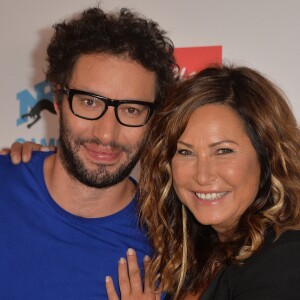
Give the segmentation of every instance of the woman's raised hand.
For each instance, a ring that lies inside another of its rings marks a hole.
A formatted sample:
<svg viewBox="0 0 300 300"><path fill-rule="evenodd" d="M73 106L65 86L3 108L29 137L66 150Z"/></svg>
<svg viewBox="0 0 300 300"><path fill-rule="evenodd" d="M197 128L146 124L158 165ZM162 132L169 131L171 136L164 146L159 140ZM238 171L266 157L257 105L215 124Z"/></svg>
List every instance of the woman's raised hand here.
<svg viewBox="0 0 300 300"><path fill-rule="evenodd" d="M127 254L127 259L121 258L118 265L119 283L121 295L121 300L160 300L161 294L154 291L154 287L151 287L149 283L148 271L150 260L150 256L145 256L144 261L144 268L145 272L144 281L144 285L141 278L141 273L139 268L135 251L132 249L128 249ZM111 277L107 275L106 280L106 287L108 298L110 300L120 300L119 296L117 294Z"/></svg>

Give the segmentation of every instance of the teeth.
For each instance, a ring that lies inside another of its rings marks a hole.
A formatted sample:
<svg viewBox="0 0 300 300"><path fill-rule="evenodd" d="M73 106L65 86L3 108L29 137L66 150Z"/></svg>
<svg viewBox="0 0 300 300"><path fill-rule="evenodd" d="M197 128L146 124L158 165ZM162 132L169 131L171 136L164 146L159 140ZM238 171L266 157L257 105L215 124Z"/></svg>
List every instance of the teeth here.
<svg viewBox="0 0 300 300"><path fill-rule="evenodd" d="M218 193L195 193L197 197L203 200L210 201L215 200L225 195L226 194L228 193L226 192L222 192Z"/></svg>

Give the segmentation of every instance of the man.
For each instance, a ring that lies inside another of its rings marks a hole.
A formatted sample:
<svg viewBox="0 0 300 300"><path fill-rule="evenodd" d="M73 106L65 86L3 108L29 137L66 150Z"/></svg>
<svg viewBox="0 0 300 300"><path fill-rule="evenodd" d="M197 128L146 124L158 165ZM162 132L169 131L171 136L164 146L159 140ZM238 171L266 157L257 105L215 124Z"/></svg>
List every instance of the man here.
<svg viewBox="0 0 300 300"><path fill-rule="evenodd" d="M128 248L133 248L140 259L151 252L147 239L138 224L135 207L137 184L129 175L137 162L147 133L149 119L163 100L174 79L173 72L174 67L173 46L157 24L125 9L115 14L107 14L97 7L85 11L73 19L54 25L55 33L47 49L49 66L45 76L52 84L55 97L55 106L60 126L60 146L56 153L35 153L28 164L13 165L7 156L0 157L0 185L1 189L0 206L0 299L107 299L105 288L105 276L110 275L117 282L117 264Z"/></svg>

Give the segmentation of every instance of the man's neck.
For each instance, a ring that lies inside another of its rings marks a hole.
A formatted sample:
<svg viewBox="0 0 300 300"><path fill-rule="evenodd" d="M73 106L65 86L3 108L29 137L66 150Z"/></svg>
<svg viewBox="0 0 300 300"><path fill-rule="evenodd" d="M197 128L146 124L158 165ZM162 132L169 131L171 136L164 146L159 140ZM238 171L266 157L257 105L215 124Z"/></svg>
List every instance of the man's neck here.
<svg viewBox="0 0 300 300"><path fill-rule="evenodd" d="M65 169L57 153L46 158L44 165L44 171L45 181L50 194L56 203L68 212L81 217L90 218L105 217L113 214L121 210L129 204L134 196L136 188L129 178L127 178L121 182L109 188L96 188L88 187L72 177Z"/></svg>

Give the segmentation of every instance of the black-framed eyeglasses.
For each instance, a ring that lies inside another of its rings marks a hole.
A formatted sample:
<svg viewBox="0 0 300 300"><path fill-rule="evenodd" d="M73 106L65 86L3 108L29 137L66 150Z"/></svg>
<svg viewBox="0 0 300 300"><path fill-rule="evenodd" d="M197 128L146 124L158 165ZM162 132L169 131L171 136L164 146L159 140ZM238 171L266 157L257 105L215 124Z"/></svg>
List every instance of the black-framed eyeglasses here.
<svg viewBox="0 0 300 300"><path fill-rule="evenodd" d="M99 119L104 115L108 108L108 106L113 106L114 108L116 118L120 124L130 127L140 127L145 125L149 120L153 113L155 109L155 104L151 102L147 102L135 100L115 100L95 94L80 90L74 89L70 89L65 86L62 90L63 93L67 94L70 108L73 114L78 117L89 120L95 120Z"/></svg>

